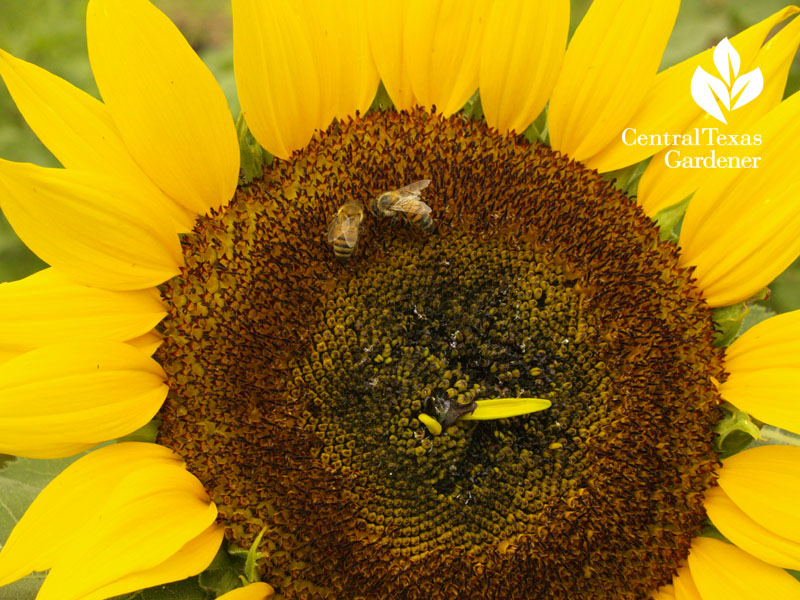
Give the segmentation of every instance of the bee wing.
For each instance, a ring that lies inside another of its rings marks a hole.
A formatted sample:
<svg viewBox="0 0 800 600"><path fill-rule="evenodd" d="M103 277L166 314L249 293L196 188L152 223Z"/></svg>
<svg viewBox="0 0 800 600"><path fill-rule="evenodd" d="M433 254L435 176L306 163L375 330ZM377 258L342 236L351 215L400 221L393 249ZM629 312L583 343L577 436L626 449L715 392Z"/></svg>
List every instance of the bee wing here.
<svg viewBox="0 0 800 600"><path fill-rule="evenodd" d="M327 239L328 243L332 243L339 235L338 230L339 218L338 214L333 217L329 223L327 235Z"/></svg>
<svg viewBox="0 0 800 600"><path fill-rule="evenodd" d="M348 246L352 248L357 243L360 219L349 217L342 223L341 232Z"/></svg>
<svg viewBox="0 0 800 600"><path fill-rule="evenodd" d="M405 194L412 194L417 195L431 183L431 179L422 179L424 180L419 180L405 186L396 191L402 195Z"/></svg>
<svg viewBox="0 0 800 600"><path fill-rule="evenodd" d="M398 201L393 204L391 208L396 211L413 214L427 215L432 212L431 207L424 202L418 199L414 196L403 196Z"/></svg>

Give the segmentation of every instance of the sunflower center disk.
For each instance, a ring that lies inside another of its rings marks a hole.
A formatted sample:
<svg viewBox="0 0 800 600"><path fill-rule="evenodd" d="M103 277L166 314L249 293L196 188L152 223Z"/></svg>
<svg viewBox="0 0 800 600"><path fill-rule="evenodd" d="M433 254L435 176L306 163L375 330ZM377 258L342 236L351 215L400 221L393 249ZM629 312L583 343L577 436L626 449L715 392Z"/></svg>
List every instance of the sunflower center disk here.
<svg viewBox="0 0 800 600"><path fill-rule="evenodd" d="M702 492L711 482L717 458L712 446L718 401L709 378L723 374L709 312L677 263L675 246L659 241L654 228L633 202L584 168L522 138L499 136L478 122L417 112L381 112L330 127L290 162L275 163L262 180L241 187L228 209L204 218L184 241L187 269L162 289L171 311L163 326L166 340L159 354L173 390L162 412L160 442L177 449L217 503L230 542L246 547L266 525L260 569L284 598L640 598L670 579L703 523ZM326 237L329 222L348 199L368 200L422 178L433 180L421 197L432 209L433 227L420 228L410 219L365 215L353 254L338 259ZM540 397L553 403L546 411L492 422L457 419L485 398ZM421 413L443 426L440 434L420 420Z"/></svg>

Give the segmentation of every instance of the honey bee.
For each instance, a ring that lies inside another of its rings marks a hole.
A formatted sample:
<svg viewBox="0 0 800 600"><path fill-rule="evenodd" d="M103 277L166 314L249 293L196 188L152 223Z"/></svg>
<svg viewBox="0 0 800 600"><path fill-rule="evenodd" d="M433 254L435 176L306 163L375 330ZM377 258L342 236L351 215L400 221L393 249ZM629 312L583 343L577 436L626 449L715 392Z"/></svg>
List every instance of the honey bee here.
<svg viewBox="0 0 800 600"><path fill-rule="evenodd" d="M364 218L364 209L361 201L351 199L339 208L329 224L327 236L327 241L333 245L333 253L339 261L346 261L353 253L357 244L361 224Z"/></svg>
<svg viewBox="0 0 800 600"><path fill-rule="evenodd" d="M420 192L430 184L430 179L416 181L408 185L396 190L385 192L370 200L370 210L377 217L393 217L399 213L408 222L425 231L432 229L434 221L430 215L432 208L420 199Z"/></svg>

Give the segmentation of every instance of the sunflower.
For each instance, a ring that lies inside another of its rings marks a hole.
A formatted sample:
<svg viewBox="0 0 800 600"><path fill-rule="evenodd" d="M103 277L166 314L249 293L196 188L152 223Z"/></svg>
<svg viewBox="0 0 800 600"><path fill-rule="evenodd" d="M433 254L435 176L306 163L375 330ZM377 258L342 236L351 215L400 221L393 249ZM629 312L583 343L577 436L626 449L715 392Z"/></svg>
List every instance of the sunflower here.
<svg viewBox="0 0 800 600"><path fill-rule="evenodd" d="M716 68L712 49L657 73L678 9L678 1L596 0L568 43L569 4L548 0L418 1L383 3L233 0L235 73L244 120L235 126L217 83L171 22L146 0L89 0L87 22L89 55L102 103L30 63L0 52L0 73L23 116L64 169L0 161L1 207L21 239L51 267L0 288L0 452L31 458L69 457L88 450L41 491L0 550L0 585L49 569L37 599L102 599L193 576L207 568L222 546L250 549L249 583L225 598L545 598L549 599L800 598L800 583L783 569L800 569L800 448L770 444L721 454L718 435L725 427L756 432L754 421L800 433L796 402L800 364L800 311L771 317L735 337L748 302L800 254L800 186L794 174L800 131L800 94L782 100L788 70L800 40L800 9L789 6L732 38L739 73L761 69L764 91L721 125L694 103L688 91L693 72ZM706 150L730 154L723 137L759 134L759 169L669 170L664 156L679 148L667 135L650 144L627 144L623 131L682 134L715 126L720 134ZM157 418L157 442L109 442L135 431ZM651 156L634 198L621 183ZM372 106L380 80L392 105ZM683 218L677 243L668 240L677 216ZM728 314L735 325L720 334L718 323Z"/></svg>

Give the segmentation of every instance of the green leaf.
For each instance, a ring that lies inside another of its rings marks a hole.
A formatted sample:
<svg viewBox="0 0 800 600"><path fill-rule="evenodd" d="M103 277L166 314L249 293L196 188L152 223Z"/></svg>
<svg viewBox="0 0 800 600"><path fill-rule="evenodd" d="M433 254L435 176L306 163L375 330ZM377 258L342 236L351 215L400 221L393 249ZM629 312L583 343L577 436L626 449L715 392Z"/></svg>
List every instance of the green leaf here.
<svg viewBox="0 0 800 600"><path fill-rule="evenodd" d="M244 119L243 113L240 113L236 123L236 127L240 150L240 164L243 174L244 181L248 183L256 179L260 179L263 175L264 166L272 163L272 156L260 146L251 133Z"/></svg>
<svg viewBox="0 0 800 600"><path fill-rule="evenodd" d="M546 107L536 119L523 133L523 135L531 144L540 143L549 145L549 134L547 117L548 115L548 107Z"/></svg>
<svg viewBox="0 0 800 600"><path fill-rule="evenodd" d="M769 285L772 292L769 303L769 306L778 313L786 312L800 308L800 259L798 259L782 273Z"/></svg>
<svg viewBox="0 0 800 600"><path fill-rule="evenodd" d="M760 303L756 303L750 306L750 310L744 319L739 334L740 335L755 325L777 314L772 309L765 305Z"/></svg>
<svg viewBox="0 0 800 600"><path fill-rule="evenodd" d="M750 309L746 302L741 302L734 305L713 310L714 320L718 327L717 333L715 334L714 345L720 347L729 345L737 336L741 328L742 324Z"/></svg>
<svg viewBox="0 0 800 600"><path fill-rule="evenodd" d="M721 406L724 415L714 428L718 436L716 444L722 458L730 456L742 450L751 444L754 439L763 439L758 426L753 422L748 414L729 403L725 403Z"/></svg>
<svg viewBox="0 0 800 600"><path fill-rule="evenodd" d="M660 211L655 218L656 225L659 227L659 234L662 240L670 241L677 243L679 238L680 225L682 222L686 209L689 203L690 196L681 201Z"/></svg>
<svg viewBox="0 0 800 600"><path fill-rule="evenodd" d="M766 299L769 295L769 288L764 288L752 297L744 301L731 306L719 308L713 311L715 321L719 330L715 337L714 344L718 347L726 346L733 342L741 333L744 321L753 308L751 305L755 302ZM760 310L758 315L754 318L765 315Z"/></svg>
<svg viewBox="0 0 800 600"><path fill-rule="evenodd" d="M45 578L46 573L34 573L24 578L2 587L0 587L0 600L34 600Z"/></svg>
<svg viewBox="0 0 800 600"><path fill-rule="evenodd" d="M231 545L227 547L227 551L231 556L244 559L248 556L250 550L236 545Z"/></svg>
<svg viewBox="0 0 800 600"><path fill-rule="evenodd" d="M393 103L386 90L382 81L380 81L376 95L368 111L383 110L387 110L393 108Z"/></svg>
<svg viewBox="0 0 800 600"><path fill-rule="evenodd" d="M125 436L118 438L117 442L142 442L155 443L161 422L158 416L139 429Z"/></svg>
<svg viewBox="0 0 800 600"><path fill-rule="evenodd" d="M203 590L200 586L196 576L188 579L164 585L152 587L125 595L115 597L114 600L210 600L216 596Z"/></svg>
<svg viewBox="0 0 800 600"><path fill-rule="evenodd" d="M709 521L707 521L701 533L701 537L707 537L719 540L727 543L731 542L718 530L714 524Z"/></svg>
<svg viewBox="0 0 800 600"><path fill-rule="evenodd" d="M41 490L65 468L85 453L70 458L45 460L39 459L16 458L5 463L0 472L0 540L7 540L13 528ZM0 600L33 600L45 576L45 573L34 573L16 582L0 588Z"/></svg>
<svg viewBox="0 0 800 600"><path fill-rule="evenodd" d="M248 552L245 567L245 576L250 583L260 581L260 578L257 572L257 559L266 556L265 554L258 551L262 538L266 530L265 526L255 539Z"/></svg>
<svg viewBox="0 0 800 600"><path fill-rule="evenodd" d="M479 91L476 91L470 99L466 103L462 110L463 114L468 118L476 120L480 120L484 115Z"/></svg>
<svg viewBox="0 0 800 600"><path fill-rule="evenodd" d="M613 183L614 187L623 192L629 195L634 195L638 188L638 184L641 177L650 162L649 157L648 159L621 169L604 173L603 178Z"/></svg>
<svg viewBox="0 0 800 600"><path fill-rule="evenodd" d="M241 586L240 574L244 571L245 563L245 559L231 555L226 548L226 544L223 544L212 562L206 570L198 576L198 582L201 588L218 596Z"/></svg>
<svg viewBox="0 0 800 600"><path fill-rule="evenodd" d="M8 463L0 471L0 517L0 539L6 540L19 519L41 490L66 467L82 455L61 459L48 460L19 458Z"/></svg>
<svg viewBox="0 0 800 600"><path fill-rule="evenodd" d="M9 463L16 459L16 457L11 455L4 454L0 454L0 470L2 470Z"/></svg>

